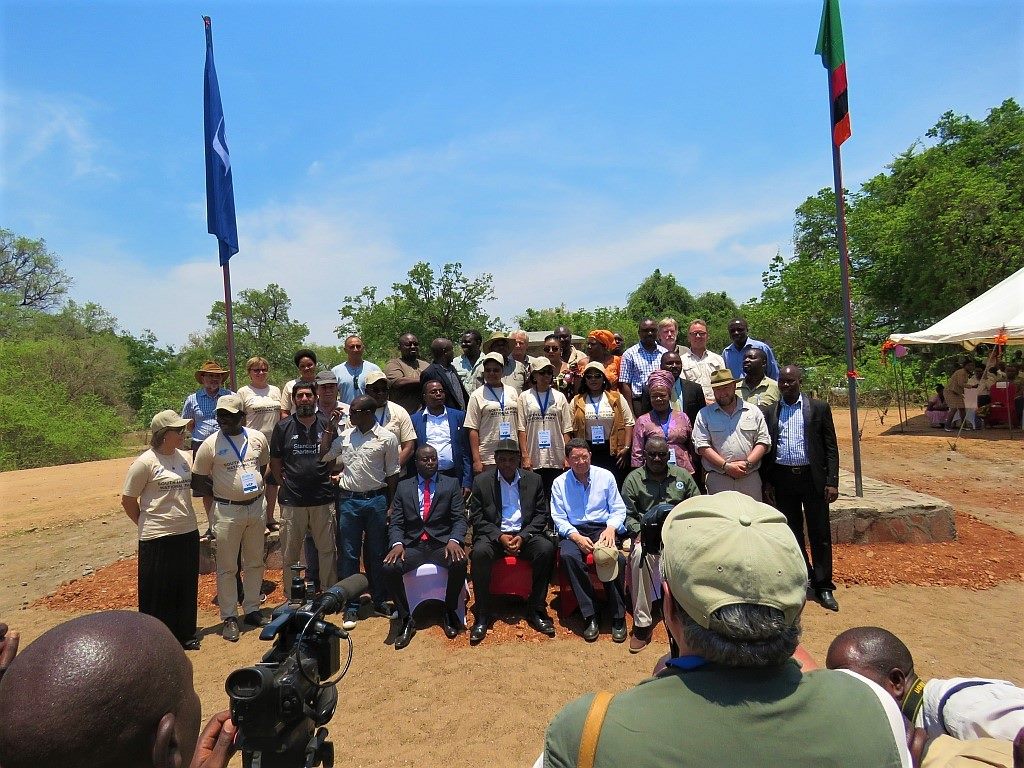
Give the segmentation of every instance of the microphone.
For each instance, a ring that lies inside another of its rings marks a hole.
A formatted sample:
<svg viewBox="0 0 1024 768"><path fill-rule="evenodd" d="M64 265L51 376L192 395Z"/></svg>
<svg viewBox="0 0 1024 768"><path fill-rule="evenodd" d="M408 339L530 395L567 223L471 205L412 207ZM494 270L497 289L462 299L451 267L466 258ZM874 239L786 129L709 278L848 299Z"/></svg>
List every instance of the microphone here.
<svg viewBox="0 0 1024 768"><path fill-rule="evenodd" d="M353 574L323 592L315 605L318 609L322 609L325 614L335 613L342 610L347 603L362 594L368 587L368 580L366 576L361 574Z"/></svg>

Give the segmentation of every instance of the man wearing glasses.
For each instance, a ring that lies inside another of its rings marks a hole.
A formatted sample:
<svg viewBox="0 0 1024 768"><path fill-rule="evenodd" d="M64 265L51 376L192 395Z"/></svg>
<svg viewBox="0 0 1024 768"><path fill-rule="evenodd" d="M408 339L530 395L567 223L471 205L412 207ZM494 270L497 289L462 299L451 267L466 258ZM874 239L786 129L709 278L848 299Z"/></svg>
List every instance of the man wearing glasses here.
<svg viewBox="0 0 1024 768"><path fill-rule="evenodd" d="M715 371L726 368L725 361L723 357L707 349L708 336L706 323L702 320L696 319L690 323L688 332L689 350L681 356L682 365L681 378L698 384L703 388L706 405L715 402L714 394L711 384L711 376Z"/></svg>

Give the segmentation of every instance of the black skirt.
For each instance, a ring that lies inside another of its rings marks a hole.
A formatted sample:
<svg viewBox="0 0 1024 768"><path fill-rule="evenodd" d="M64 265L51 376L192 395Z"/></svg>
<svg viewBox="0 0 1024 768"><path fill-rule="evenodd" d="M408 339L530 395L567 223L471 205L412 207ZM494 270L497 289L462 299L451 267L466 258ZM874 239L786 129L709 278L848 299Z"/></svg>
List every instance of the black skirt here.
<svg viewBox="0 0 1024 768"><path fill-rule="evenodd" d="M199 573L199 533L197 529L188 533L164 536L139 542L138 571L138 590L139 612L153 616L165 624L179 642L184 643L194 638L197 630L198 577Z"/></svg>

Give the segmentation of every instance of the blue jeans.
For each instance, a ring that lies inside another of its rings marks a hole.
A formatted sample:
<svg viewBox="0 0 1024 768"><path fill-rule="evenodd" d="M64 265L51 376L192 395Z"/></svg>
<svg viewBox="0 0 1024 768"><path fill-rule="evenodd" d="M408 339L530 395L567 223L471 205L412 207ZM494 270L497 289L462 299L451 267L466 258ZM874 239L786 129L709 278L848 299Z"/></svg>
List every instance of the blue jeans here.
<svg viewBox="0 0 1024 768"><path fill-rule="evenodd" d="M378 605L386 600L387 593L382 574L383 559L387 550L387 537L388 533L386 520L387 502L386 496L382 495L368 499L349 498L340 500L338 506L338 579L344 579L359 572L359 563L364 533L366 537L366 553L365 564L373 604ZM358 608L359 600L349 603L349 608Z"/></svg>

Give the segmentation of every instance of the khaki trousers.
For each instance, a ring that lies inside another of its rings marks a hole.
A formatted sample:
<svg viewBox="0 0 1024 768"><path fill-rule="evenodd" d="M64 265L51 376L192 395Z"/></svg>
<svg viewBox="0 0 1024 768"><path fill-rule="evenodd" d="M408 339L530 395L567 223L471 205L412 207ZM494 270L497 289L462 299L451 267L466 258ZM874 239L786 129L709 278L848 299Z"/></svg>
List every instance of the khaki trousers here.
<svg viewBox="0 0 1024 768"><path fill-rule="evenodd" d="M306 532L310 533L317 551L321 584L324 589L334 586L337 580L336 528L334 502L322 505L303 507L280 505L281 542L283 571L282 578L285 595L290 599L292 576L290 567L298 562Z"/></svg>
<svg viewBox="0 0 1024 768"><path fill-rule="evenodd" d="M652 605L654 600L661 597L660 554L644 554L640 541L637 537L630 553L629 561L631 598L633 607L634 626L643 628L653 626ZM658 579L656 584L653 579Z"/></svg>
<svg viewBox="0 0 1024 768"><path fill-rule="evenodd" d="M724 474L713 471L709 471L706 478L707 492L711 494L731 490L746 494L757 501L762 501L762 484L759 474L755 471L745 477L738 479L734 479Z"/></svg>
<svg viewBox="0 0 1024 768"><path fill-rule="evenodd" d="M243 612L247 614L260 609L260 593L264 572L264 534L266 523L266 501L262 496L249 505L233 504L215 501L215 520L213 528L216 536L217 548L216 554L218 603L222 619L237 616L238 598L236 580L240 551L243 576Z"/></svg>

